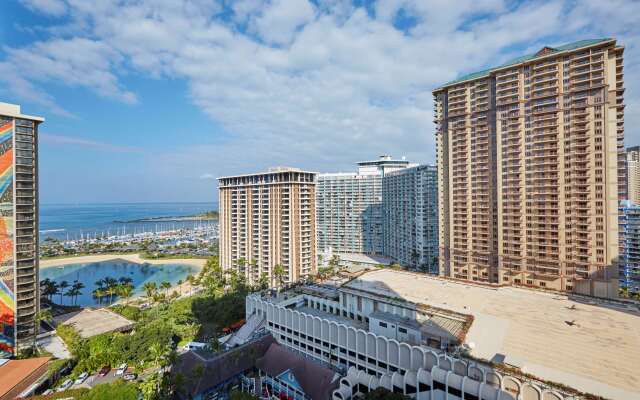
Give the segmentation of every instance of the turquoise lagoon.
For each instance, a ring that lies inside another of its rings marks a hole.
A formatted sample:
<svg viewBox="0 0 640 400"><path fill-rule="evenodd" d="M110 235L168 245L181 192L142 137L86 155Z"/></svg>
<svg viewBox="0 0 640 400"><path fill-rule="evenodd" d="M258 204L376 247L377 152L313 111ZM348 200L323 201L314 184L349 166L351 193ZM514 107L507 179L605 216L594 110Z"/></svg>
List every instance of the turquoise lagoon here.
<svg viewBox="0 0 640 400"><path fill-rule="evenodd" d="M116 279L127 277L131 279L135 289L133 296L144 293L143 285L148 282L154 282L159 286L161 282L167 281L174 285L180 280L184 280L190 274L196 275L199 269L194 266L169 262L165 264L139 264L119 259L108 261L72 264L61 266L52 266L40 269L40 280L48 278L58 283L65 281L71 285L76 280L83 283L85 287L77 299L77 305L84 306L99 306L98 300L92 297L92 292L96 287L95 282L108 277ZM69 305L71 301L69 297L62 295L62 304ZM60 295L55 295L53 299L55 303L60 303Z"/></svg>

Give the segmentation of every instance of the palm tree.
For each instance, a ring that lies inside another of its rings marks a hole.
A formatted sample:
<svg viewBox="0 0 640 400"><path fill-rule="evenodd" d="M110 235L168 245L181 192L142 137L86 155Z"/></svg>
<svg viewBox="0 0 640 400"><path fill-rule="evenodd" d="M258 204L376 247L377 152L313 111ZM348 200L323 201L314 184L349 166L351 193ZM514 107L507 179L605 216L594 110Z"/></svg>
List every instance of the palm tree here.
<svg viewBox="0 0 640 400"><path fill-rule="evenodd" d="M52 296L56 294L57 294L57 284L49 278L46 278L40 282L41 292L41 296L48 298L49 301L52 301Z"/></svg>
<svg viewBox="0 0 640 400"><path fill-rule="evenodd" d="M50 282L52 281L48 278L45 278L40 281L40 286L43 288Z"/></svg>
<svg viewBox="0 0 640 400"><path fill-rule="evenodd" d="M192 274L188 274L190 275L187 275L186 279L189 283L189 291L190 297L192 294L192 290L195 283L195 278Z"/></svg>
<svg viewBox="0 0 640 400"><path fill-rule="evenodd" d="M60 288L56 282L53 282L53 287L50 301L53 303L53 296L56 295L61 294Z"/></svg>
<svg viewBox="0 0 640 400"><path fill-rule="evenodd" d="M102 303L102 299L106 296L105 290L101 288L96 288L93 292L93 297L97 298L100 304Z"/></svg>
<svg viewBox="0 0 640 400"><path fill-rule="evenodd" d="M154 282L146 282L143 286L144 289L146 293L146 295L148 299L152 299L157 290L157 284Z"/></svg>
<svg viewBox="0 0 640 400"><path fill-rule="evenodd" d="M164 282L161 282L160 286L165 292L165 296L169 295L168 294L168 289L172 288L171 287L171 283L167 281L162 281Z"/></svg>
<svg viewBox="0 0 640 400"><path fill-rule="evenodd" d="M74 288L75 298L75 303L77 303L77 297L82 294L82 289L86 287L85 286L83 283L76 280L75 280L72 286L73 290Z"/></svg>
<svg viewBox="0 0 640 400"><path fill-rule="evenodd" d="M70 305L73 305L73 300L76 295L79 294L79 289L72 287L70 287L64 294L64 296L66 296L70 298Z"/></svg>
<svg viewBox="0 0 640 400"><path fill-rule="evenodd" d="M40 309L35 315L34 320L34 331L35 333L33 337L33 348L34 354L37 349L37 337L41 321L51 321L53 318L53 316L49 310L44 310Z"/></svg>
<svg viewBox="0 0 640 400"><path fill-rule="evenodd" d="M259 289L263 290L268 288L269 284L269 281L268 276L264 271L260 276L258 283Z"/></svg>
<svg viewBox="0 0 640 400"><path fill-rule="evenodd" d="M109 304L112 304L113 300L113 297L115 294L116 296L118 291L117 286L110 286L105 289L105 294L109 296Z"/></svg>
<svg viewBox="0 0 640 400"><path fill-rule="evenodd" d="M285 271L283 266L281 264L277 264L274 266L274 270L273 272L277 282L278 282L279 286L282 286L284 282Z"/></svg>
<svg viewBox="0 0 640 400"><path fill-rule="evenodd" d="M177 281L177 283L179 291L179 294L181 297L182 293L182 289L181 284L182 286L183 282L181 279Z"/></svg>
<svg viewBox="0 0 640 400"><path fill-rule="evenodd" d="M62 298L64 294L64 290L68 287L69 287L69 283L65 280L64 280L59 283L58 282L58 286L60 297L60 303L62 306Z"/></svg>
<svg viewBox="0 0 640 400"><path fill-rule="evenodd" d="M119 278L119 283L122 284L131 284L133 283L133 279L129 277L124 276Z"/></svg>
<svg viewBox="0 0 640 400"><path fill-rule="evenodd" d="M125 300L125 304L127 304L128 300L131 296L133 292L134 288L132 284L130 283L125 283L118 286L118 295L124 298Z"/></svg>
<svg viewBox="0 0 640 400"><path fill-rule="evenodd" d="M109 277L105 277L103 280L106 287L112 287L116 286L118 282L116 279Z"/></svg>

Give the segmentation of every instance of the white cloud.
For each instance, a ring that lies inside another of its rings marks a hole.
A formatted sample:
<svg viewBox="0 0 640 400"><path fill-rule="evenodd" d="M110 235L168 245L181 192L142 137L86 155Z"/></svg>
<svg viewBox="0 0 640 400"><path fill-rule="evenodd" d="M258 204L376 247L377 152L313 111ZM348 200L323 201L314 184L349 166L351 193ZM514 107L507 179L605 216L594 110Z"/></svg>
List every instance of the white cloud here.
<svg viewBox="0 0 640 400"><path fill-rule="evenodd" d="M67 10L67 8L64 0L20 0L22 4L23 4L30 9L44 14L55 16L61 16L65 14Z"/></svg>
<svg viewBox="0 0 640 400"><path fill-rule="evenodd" d="M75 118L73 114L57 104L54 98L50 95L39 90L33 86L29 80L24 77L14 64L7 62L0 62L0 80L8 90L7 98L9 94L16 96L24 101L28 101L45 107L53 113L64 117Z"/></svg>
<svg viewBox="0 0 640 400"><path fill-rule="evenodd" d="M213 176L254 171L283 163L321 171L352 168L353 162L387 152L419 162L434 161L431 89L465 72L481 69L520 54L522 46L534 51L546 44L558 44L589 37L618 37L626 46L627 122L627 143L640 142L636 129L640 120L629 106L640 104L639 58L636 43L640 37L640 28L635 22L639 3L616 0L614 5L593 0L582 2L552 0L541 2L509 2L501 0L460 0L453 8L450 1L382 0L374 4L374 15L346 0L298 1L245 0L225 2L232 11L222 20L221 7L210 1L142 0L134 2L119 0L66 0L75 31L64 31L65 25L53 25L66 34L19 48L4 49L7 56L0 66L15 75L14 90L32 96L38 82L53 82L91 89L99 95L127 103L135 102L137 96L124 86L120 77L132 70L144 75L185 79L191 100L230 134L223 143L173 149L170 154L153 155L163 160L158 170L168 176L194 176L193 171L206 171ZM400 11L415 22L407 31L394 26ZM44 93L43 100L51 103L55 100Z"/></svg>
<svg viewBox="0 0 640 400"><path fill-rule="evenodd" d="M237 0L231 2L230 6L234 14L234 20L239 23L246 23L250 16L254 15L259 12L264 6L266 2L265 0Z"/></svg>
<svg viewBox="0 0 640 400"><path fill-rule="evenodd" d="M281 45L289 44L298 28L307 23L313 20L315 13L314 7L306 0L272 0L272 2L265 7L262 12L252 23L253 27L263 40L269 43Z"/></svg>
<svg viewBox="0 0 640 400"><path fill-rule="evenodd" d="M204 180L215 180L216 178L213 174L209 173L205 173L201 175L200 175L199 179Z"/></svg>
<svg viewBox="0 0 640 400"><path fill-rule="evenodd" d="M73 38L71 39L55 39L43 42L37 42L26 48L6 48L7 62L15 67L23 78L43 82L63 83L72 86L80 86L95 90L98 94L132 104L136 102L135 94L122 88L116 76L116 70L122 59L122 55L104 42L83 38Z"/></svg>

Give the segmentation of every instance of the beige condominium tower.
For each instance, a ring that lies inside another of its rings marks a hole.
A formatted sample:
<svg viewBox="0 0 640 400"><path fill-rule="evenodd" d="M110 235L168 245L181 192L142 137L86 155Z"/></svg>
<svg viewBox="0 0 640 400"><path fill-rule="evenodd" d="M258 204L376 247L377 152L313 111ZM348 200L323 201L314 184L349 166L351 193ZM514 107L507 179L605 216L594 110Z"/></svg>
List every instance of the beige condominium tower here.
<svg viewBox="0 0 640 400"><path fill-rule="evenodd" d="M618 200L626 196L623 114L623 49L613 38L581 41L557 47L544 47L534 54L518 58L506 64L468 75L434 90L439 189L439 209L440 273L453 278L490 283L509 284L578 292L605 297L616 296L616 266L618 255Z"/></svg>
<svg viewBox="0 0 640 400"><path fill-rule="evenodd" d="M250 284L256 284L265 276L272 286L282 283L291 283L316 272L315 178L317 174L292 168L275 168L263 173L218 178L219 194L220 234L219 245L222 270L236 269ZM278 265L283 267L284 275L275 273Z"/></svg>
<svg viewBox="0 0 640 400"><path fill-rule="evenodd" d="M45 120L41 118L22 114L19 105L0 103L0 358L15 356L21 348L31 346L37 323L35 316L39 307L38 220L37 138L39 124Z"/></svg>

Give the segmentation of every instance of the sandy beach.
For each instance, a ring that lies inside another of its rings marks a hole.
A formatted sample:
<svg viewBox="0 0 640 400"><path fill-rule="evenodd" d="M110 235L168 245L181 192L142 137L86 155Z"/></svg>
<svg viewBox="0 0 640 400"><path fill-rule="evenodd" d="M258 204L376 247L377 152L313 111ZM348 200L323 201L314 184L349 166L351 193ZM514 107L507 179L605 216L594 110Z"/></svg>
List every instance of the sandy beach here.
<svg viewBox="0 0 640 400"><path fill-rule="evenodd" d="M150 260L141 258L139 254L105 254L103 255L93 255L72 257L40 260L40 268L47 268L57 266L61 266L73 264L102 262L119 259L133 263L142 264L184 264L195 267L200 271L206 262L206 259L196 259L192 258L178 259L166 259Z"/></svg>

